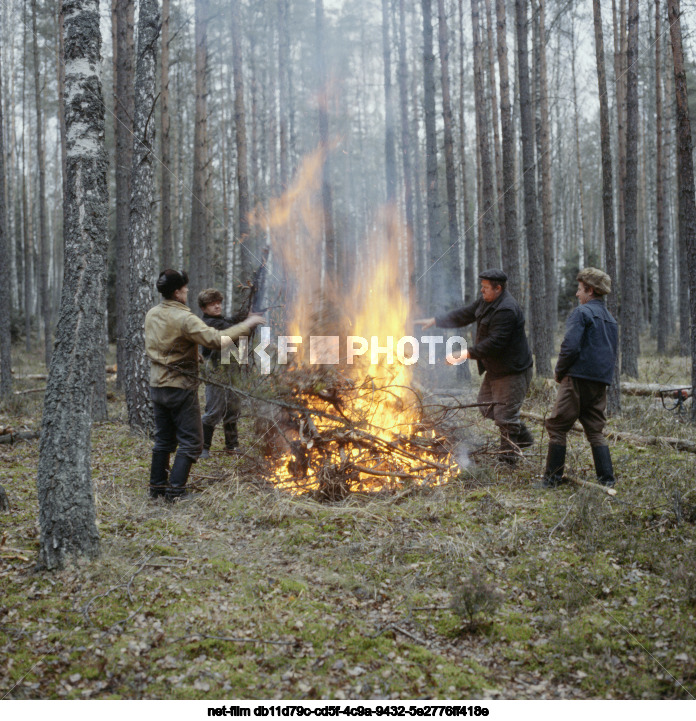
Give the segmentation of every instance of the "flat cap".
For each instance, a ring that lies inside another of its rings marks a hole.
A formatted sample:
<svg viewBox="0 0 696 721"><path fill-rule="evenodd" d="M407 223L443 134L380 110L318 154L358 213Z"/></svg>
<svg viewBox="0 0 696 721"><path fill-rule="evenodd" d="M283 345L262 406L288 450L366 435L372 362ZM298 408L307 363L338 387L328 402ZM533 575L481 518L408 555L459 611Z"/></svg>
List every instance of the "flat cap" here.
<svg viewBox="0 0 696 721"><path fill-rule="evenodd" d="M581 270L575 279L579 282L583 282L584 284L593 288L596 295L605 295L611 292L611 279L609 275L601 270L592 267L588 267Z"/></svg>
<svg viewBox="0 0 696 721"><path fill-rule="evenodd" d="M482 271L479 275L479 278L495 282L500 283L506 282L508 278L505 272L501 269L496 268L493 268Z"/></svg>

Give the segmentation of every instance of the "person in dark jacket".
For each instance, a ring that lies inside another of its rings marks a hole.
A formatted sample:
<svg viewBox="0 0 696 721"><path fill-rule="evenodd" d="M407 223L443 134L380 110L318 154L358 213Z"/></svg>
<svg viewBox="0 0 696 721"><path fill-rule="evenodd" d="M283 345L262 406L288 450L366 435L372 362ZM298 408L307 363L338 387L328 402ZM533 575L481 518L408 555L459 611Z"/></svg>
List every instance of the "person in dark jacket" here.
<svg viewBox="0 0 696 721"><path fill-rule="evenodd" d="M240 397L234 391L221 388L207 383L205 389L206 402L205 411L202 418L203 438L203 450L200 457L205 459L210 457L210 450L216 425L222 422L225 440L225 450L230 454L238 451L238 431L237 424L241 408ZM210 288L199 293L198 304L203 313L202 321L207 325L218 330L222 330L235 324L235 320L223 317L222 311L223 295L218 289ZM201 351L206 364L206 371L224 385L233 384L235 378L239 373L239 364L231 363L222 372L220 364L221 353L214 349L202 347Z"/></svg>
<svg viewBox="0 0 696 721"><path fill-rule="evenodd" d="M525 332L525 318L520 306L506 288L507 275L500 269L490 269L481 273L481 297L470 305L432 318L419 321L424 330L436 325L445 328L461 327L476 322L477 326L475 344L464 351L462 357L476 360L480 374L484 375L477 402L493 404L481 408L483 416L494 420L501 433L501 459L514 464L519 456L519 448L530 447L533 442L532 434L520 419L520 410L532 377L533 360Z"/></svg>
<svg viewBox="0 0 696 721"><path fill-rule="evenodd" d="M562 483L566 452L566 436L576 420L580 421L592 449L594 463L599 483L611 487L615 482L610 452L603 434L606 421L605 415L607 386L611 384L615 367L618 337L617 323L604 304L604 296L611 291L611 279L607 274L597 268L585 268L577 275L578 287L576 294L580 304L571 313L567 320L565 333L555 370L555 378L560 385L553 411L546 421L549 443L545 472L542 482L543 487L554 487Z"/></svg>

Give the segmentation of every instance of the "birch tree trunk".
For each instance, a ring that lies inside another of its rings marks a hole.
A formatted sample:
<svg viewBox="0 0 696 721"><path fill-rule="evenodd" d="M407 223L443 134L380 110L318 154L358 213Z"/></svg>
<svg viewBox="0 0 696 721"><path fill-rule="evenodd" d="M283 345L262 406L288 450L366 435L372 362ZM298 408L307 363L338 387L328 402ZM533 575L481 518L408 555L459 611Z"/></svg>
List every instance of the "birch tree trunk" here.
<svg viewBox="0 0 696 721"><path fill-rule="evenodd" d="M503 201L505 212L505 233L501 243L504 248L503 257L507 259L508 266L503 268L508 276L508 287L513 296L519 298L521 287L520 265L518 244L517 191L515 163L515 141L510 98L508 59L506 31L506 17L505 0L496 0L497 34L497 50L500 86L501 143L502 147Z"/></svg>
<svg viewBox="0 0 696 721"><path fill-rule="evenodd" d="M395 115L394 110L391 65L391 55L388 0L382 0L382 28L383 62L385 105L385 162L386 184L386 200L389 205L396 201L396 167L395 144Z"/></svg>
<svg viewBox="0 0 696 721"><path fill-rule="evenodd" d="M668 15L672 48L674 68L678 144L677 149L677 167L679 190L679 233L687 250L689 298L690 302L691 380L692 386L696 386L696 190L694 182L693 149L688 100L687 81L683 55L680 5L679 0L668 0ZM691 414L692 420L696 420L696 404L692 404Z"/></svg>
<svg viewBox="0 0 696 721"><path fill-rule="evenodd" d="M125 373L127 365L126 352L128 309L128 293L129 263L128 234L130 207L130 181L133 146L134 84L133 67L134 45L134 0L116 0L117 39L116 50L114 54L115 70L116 97L114 110L116 219L115 234L116 275L122 281L116 284L115 309L116 313L117 357L117 385L125 389Z"/></svg>
<svg viewBox="0 0 696 721"><path fill-rule="evenodd" d="M129 241L130 269L127 360L126 395L129 425L134 429L149 433L153 426L149 387L150 364L145 352L144 325L145 315L152 305L155 276L153 258L152 210L154 175L155 91L157 64L157 45L160 27L160 13L157 0L141 0L138 24L138 41L135 77L135 98L134 139L131 182L131 205L129 221Z"/></svg>
<svg viewBox="0 0 696 721"><path fill-rule="evenodd" d="M543 256L537 216L537 203L535 187L534 129L530 91L527 32L527 0L515 0L516 12L516 30L518 46L518 66L521 134L523 161L524 206L525 210L525 229L527 241L529 278L530 286L533 290L530 294L531 321L530 326L531 343L535 358L537 375L546 377L551 375L549 339L544 301L545 295L545 282Z"/></svg>
<svg viewBox="0 0 696 721"><path fill-rule="evenodd" d="M607 299L607 307L614 317L618 318L616 243L614 224L612 156L611 152L609 112L607 90L602 22L600 0L593 0L593 8L598 86L598 93L600 108L600 129L602 176L603 226L604 231L605 267L612 280L612 290ZM617 354L613 383L608 389L607 400L607 415L617 415L621 412L620 395L619 358Z"/></svg>
<svg viewBox="0 0 696 721"><path fill-rule="evenodd" d="M64 283L54 350L44 401L37 480L41 535L38 565L49 569L61 568L70 556L95 557L100 550L91 482L90 441L94 353L102 338L104 315L104 286L107 251L107 226L108 206L107 173L108 162L104 146L104 107L101 99L100 60L101 37L98 0L63 0L65 35L65 110L67 134L67 183L64 200L68 207L67 212Z"/></svg>
<svg viewBox="0 0 696 721"><path fill-rule="evenodd" d="M638 372L639 339L638 334L638 320L640 313L640 291L638 269L638 237L637 214L638 168L638 81L636 64L638 59L638 0L629 0L628 13L628 32L626 86L626 170L625 193L625 233L624 256L622 279L622 300L621 307L622 341L621 364L622 374L637 378Z"/></svg>

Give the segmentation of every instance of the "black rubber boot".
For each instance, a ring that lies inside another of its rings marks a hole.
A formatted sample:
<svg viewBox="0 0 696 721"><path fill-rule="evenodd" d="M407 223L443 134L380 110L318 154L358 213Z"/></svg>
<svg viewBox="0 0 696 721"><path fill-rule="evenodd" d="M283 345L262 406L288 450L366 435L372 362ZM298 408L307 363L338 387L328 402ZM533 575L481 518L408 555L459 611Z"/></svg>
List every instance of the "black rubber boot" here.
<svg viewBox="0 0 696 721"><path fill-rule="evenodd" d="M215 426L203 425L203 450L200 457L202 459L206 459L210 457L210 453L209 452L212 444L212 440L215 428Z"/></svg>
<svg viewBox="0 0 696 721"><path fill-rule="evenodd" d="M235 451L238 447L238 433L236 421L232 421L224 425L225 445L225 451Z"/></svg>
<svg viewBox="0 0 696 721"><path fill-rule="evenodd" d="M169 486L166 492L166 500L171 501L183 498L189 495L186 489L186 485L190 469L193 463L192 459L185 455L178 453L175 458L170 474L169 481Z"/></svg>
<svg viewBox="0 0 696 721"><path fill-rule="evenodd" d="M611 487L615 486L615 481L613 468L609 446L593 446L592 451L596 474L599 483L604 486Z"/></svg>
<svg viewBox="0 0 696 721"><path fill-rule="evenodd" d="M168 480L169 462L170 456L169 452L157 451L153 451L152 456L149 486L149 494L150 498L154 499L165 496Z"/></svg>
<svg viewBox="0 0 696 721"><path fill-rule="evenodd" d="M528 448L532 446L534 442L534 438L531 432L525 424L522 421L520 424L520 431L514 439L519 448Z"/></svg>
<svg viewBox="0 0 696 721"><path fill-rule="evenodd" d="M555 444L549 444L547 453L546 468L540 486L544 488L553 488L559 486L563 481L563 476L566 453L566 446Z"/></svg>

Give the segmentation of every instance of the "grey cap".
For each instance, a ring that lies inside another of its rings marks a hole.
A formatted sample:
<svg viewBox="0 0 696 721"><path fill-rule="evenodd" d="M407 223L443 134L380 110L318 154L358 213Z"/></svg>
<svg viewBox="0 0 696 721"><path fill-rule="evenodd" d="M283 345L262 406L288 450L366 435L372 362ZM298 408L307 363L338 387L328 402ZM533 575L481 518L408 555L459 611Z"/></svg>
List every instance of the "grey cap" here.
<svg viewBox="0 0 696 721"><path fill-rule="evenodd" d="M502 269L495 268L491 268L483 271L479 274L479 278L487 280L498 283L503 283L507 281L508 277Z"/></svg>
<svg viewBox="0 0 696 721"><path fill-rule="evenodd" d="M588 267L581 270L577 275L576 280L583 283L588 286L593 287L595 295L602 296L611 292L611 277L600 269Z"/></svg>

